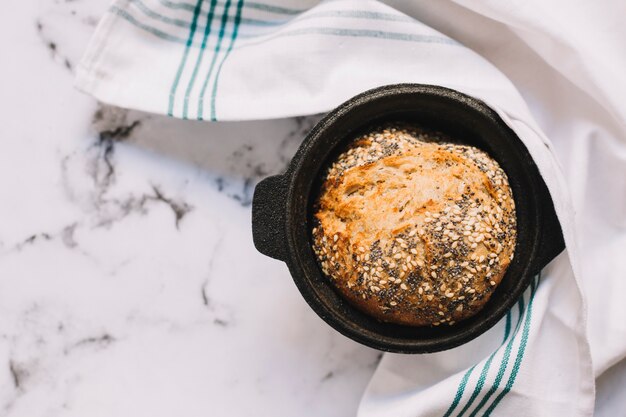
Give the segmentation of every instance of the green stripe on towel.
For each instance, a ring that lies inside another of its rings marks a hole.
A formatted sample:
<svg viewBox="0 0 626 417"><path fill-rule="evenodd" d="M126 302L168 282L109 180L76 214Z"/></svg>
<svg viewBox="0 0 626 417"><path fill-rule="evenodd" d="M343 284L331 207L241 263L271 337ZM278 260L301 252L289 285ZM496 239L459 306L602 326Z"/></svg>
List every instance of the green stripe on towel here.
<svg viewBox="0 0 626 417"><path fill-rule="evenodd" d="M183 103L183 111L182 118L187 120L188 112L188 108L189 96L193 88L202 60L204 56L204 52L211 29L211 24L213 19L215 8L217 1L215 0L211 0L210 8L209 12L207 16L207 21L202 42L191 77L186 90Z"/></svg>
<svg viewBox="0 0 626 417"><path fill-rule="evenodd" d="M514 336L506 346L502 361L495 379L490 389L479 403L477 407L470 416L471 417L475 416L480 409L482 408L497 389L503 377L509 362L511 352L514 340ZM519 318L518 323L516 327L515 334L517 334L518 330L524 310L523 300L520 300L519 306Z"/></svg>
<svg viewBox="0 0 626 417"><path fill-rule="evenodd" d="M233 48L234 44L236 40L241 17L244 0L239 0L237 8L234 26L229 46L218 68L214 81L213 89L211 97L211 120L216 122L216 98L218 86L218 80L223 66L228 56Z"/></svg>
<svg viewBox="0 0 626 417"><path fill-rule="evenodd" d="M513 340L521 321L524 305L524 299L522 295L518 303L519 308L517 324L515 330L511 336L511 328L512 316L511 311L507 312L504 337L500 346L492 354L483 368L483 370L479 379L478 383L482 388L486 374L485 367L488 369L493 357L502 347L510 337L508 346L512 345ZM449 417L458 405L459 404L466 386L469 377L473 370L478 364L476 364L466 372L460 384L454 399L449 408L443 417ZM476 395L476 388L472 396L474 399L470 399L470 405L474 400ZM459 415L460 415L467 409L466 405Z"/></svg>
<svg viewBox="0 0 626 417"><path fill-rule="evenodd" d="M205 77L200 94L198 101L198 107L197 120L203 120L203 112L204 96L218 56L220 51L224 35L225 28L227 23L227 18L231 3L231 0L227 0L224 9L222 16L220 30L217 43L214 49L214 53L212 59L209 69Z"/></svg>
<svg viewBox="0 0 626 417"><path fill-rule="evenodd" d="M451 39L439 36L415 34L399 32L393 32L365 30L322 27L311 27L305 28L290 30L279 33L254 35L250 34L245 35L246 39L252 39L256 37L260 37L260 39L246 43L234 49L256 45L278 38L314 34L337 36L362 37L367 38L377 38L424 43L434 43L454 45L459 45L457 42ZM133 16L126 11L121 9L116 6L111 6L109 11L122 18L134 26L164 40L177 43L186 43L186 40L139 21ZM243 38L244 34L237 34L237 38ZM192 43L192 47L199 47L200 45ZM245 20L241 18L241 24ZM224 35L229 34L226 31Z"/></svg>
<svg viewBox="0 0 626 417"><path fill-rule="evenodd" d="M444 415L444 417L449 417L458 405L462 397L468 381L471 374L477 365L476 363L466 372L462 378L458 388L454 399L450 406Z"/></svg>
<svg viewBox="0 0 626 417"><path fill-rule="evenodd" d="M278 6L255 2L250 2L246 4L247 9L248 8L276 14L293 15L301 13L307 10L289 8L287 7ZM166 0L159 0L160 3L166 7L174 9L193 10L193 5L188 3L173 2ZM229 1L225 2L229 4Z"/></svg>
<svg viewBox="0 0 626 417"><path fill-rule="evenodd" d="M489 417L494 410L501 401L510 391L514 384L520 367L522 363L525 351L527 345L530 327L532 315L532 307L537 288L541 277L539 276L531 289L531 295L527 310L519 348L511 373L503 391L498 395L489 408L485 411L484 416Z"/></svg>
<svg viewBox="0 0 626 417"><path fill-rule="evenodd" d="M309 13L305 9L302 14L292 17L269 20L265 20L256 18L241 18L241 24L244 26L274 27L288 23L311 19L324 18L350 18L372 20L408 22L415 22L416 20L409 16L401 14L384 13L365 10L327 10ZM188 28L191 22L181 19L168 17L161 14L147 6L142 0L129 0L129 3L134 5L140 11L147 16L155 20L178 27ZM235 17L228 16L228 21L234 21ZM199 15L202 17L206 14L201 10ZM205 30L200 25L197 30ZM211 12L206 12L207 15Z"/></svg>
<svg viewBox="0 0 626 417"><path fill-rule="evenodd" d="M109 12L116 15L120 17L137 28L141 29L163 40L169 41L175 43L186 44L187 40L167 33L138 21L135 17L131 15L126 11L116 6L112 6L109 8Z"/></svg>
<svg viewBox="0 0 626 417"><path fill-rule="evenodd" d="M511 324L511 312L507 311L506 335L500 346L492 353L484 365L478 380L475 388L469 400L458 415L460 417L466 412L478 396L484 386L489 369L494 357L500 350L507 340L510 332ZM518 315L518 320L516 326L516 331L521 321L523 304L523 295L520 301L520 311ZM511 340L513 340L516 332L511 336Z"/></svg>
<svg viewBox="0 0 626 417"><path fill-rule="evenodd" d="M170 90L167 115L173 116L173 111L176 92L183 70L185 66L191 45L192 44L196 29L198 16L203 2L203 0L198 0L198 1L194 10L194 13L191 25L189 30L189 34L183 54L183 55Z"/></svg>

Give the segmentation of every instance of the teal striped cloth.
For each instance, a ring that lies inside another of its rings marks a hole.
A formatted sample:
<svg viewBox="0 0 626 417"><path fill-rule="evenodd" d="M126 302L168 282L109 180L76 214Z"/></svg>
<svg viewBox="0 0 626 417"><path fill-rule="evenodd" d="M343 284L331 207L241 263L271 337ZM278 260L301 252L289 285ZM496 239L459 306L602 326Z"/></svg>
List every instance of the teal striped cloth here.
<svg viewBox="0 0 626 417"><path fill-rule="evenodd" d="M573 212L562 174L548 140L535 123L524 100L506 76L471 49L420 22L418 14L405 14L381 2L370 0L295 1L281 0L116 0L99 25L77 70L77 86L105 103L181 118L211 121L279 118L324 112L356 94L381 85L403 82L416 82L451 87L486 101L519 136L536 162L551 192L563 228L568 249L537 277L516 306L498 324L476 340L449 351L417 356L385 355L362 398L359 409L359 417L472 416L586 416L593 405L593 378L582 297L571 258L578 258L571 224Z"/></svg>
<svg viewBox="0 0 626 417"><path fill-rule="evenodd" d="M238 0L201 0L186 2L162 0L118 0L110 7L108 15L102 21L78 69L77 83L79 87L104 101L185 119L210 120L238 120L244 118L281 117L289 108L293 114L316 113L332 106L309 102L310 106L294 108L279 94L272 98L276 101L268 106L252 106L239 100L232 91L253 93L260 85L291 82L285 78L292 65L308 63L306 71L319 74L325 67L315 57L335 55L322 49L304 50L296 62L283 62L283 66L276 68L275 51L291 48L314 39L323 39L329 47L355 41L368 44L379 51L389 41L407 46L413 44L458 48L458 44L408 16L375 2L359 1L350 4L334 1L317 5L315 1L275 4ZM232 78L236 72L245 82ZM119 66L121 62L128 65L132 59L132 67ZM345 97L359 91L354 87ZM141 57L133 55L138 49L142 52ZM144 74L137 80L136 70ZM249 111L241 112L243 105ZM309 96L316 91L306 91Z"/></svg>

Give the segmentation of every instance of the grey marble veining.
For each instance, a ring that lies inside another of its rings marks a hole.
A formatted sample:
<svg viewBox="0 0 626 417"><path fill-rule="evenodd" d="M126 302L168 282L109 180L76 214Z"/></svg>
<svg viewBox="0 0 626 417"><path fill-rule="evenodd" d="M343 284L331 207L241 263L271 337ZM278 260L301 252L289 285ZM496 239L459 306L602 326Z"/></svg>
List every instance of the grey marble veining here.
<svg viewBox="0 0 626 417"><path fill-rule="evenodd" d="M238 123L208 123L176 120L99 104L72 88L73 70L100 15L106 10L107 1L48 1L5 4L0 23L14 35L0 40L3 53L12 58L0 69L3 121L0 125L0 408L5 416L249 416L351 416L381 354L346 339L325 325L303 301L283 264L258 254L251 243L250 204L254 185L262 178L282 171L317 117Z"/></svg>

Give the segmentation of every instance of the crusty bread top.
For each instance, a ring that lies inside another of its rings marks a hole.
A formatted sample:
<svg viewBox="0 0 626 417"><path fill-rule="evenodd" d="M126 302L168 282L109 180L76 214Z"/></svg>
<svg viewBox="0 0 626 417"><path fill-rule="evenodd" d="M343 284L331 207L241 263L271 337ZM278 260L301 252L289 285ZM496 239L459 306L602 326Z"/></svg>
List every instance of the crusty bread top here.
<svg viewBox="0 0 626 417"><path fill-rule="evenodd" d="M496 162L482 151L474 147L441 142L444 138L440 135L426 133L417 129L389 127L371 132L356 139L328 169L315 209L316 225L312 232L313 247L322 269L342 295L358 308L380 320L415 326L451 324L475 314L488 300L513 257L516 238L516 219L513 199L506 175Z"/></svg>

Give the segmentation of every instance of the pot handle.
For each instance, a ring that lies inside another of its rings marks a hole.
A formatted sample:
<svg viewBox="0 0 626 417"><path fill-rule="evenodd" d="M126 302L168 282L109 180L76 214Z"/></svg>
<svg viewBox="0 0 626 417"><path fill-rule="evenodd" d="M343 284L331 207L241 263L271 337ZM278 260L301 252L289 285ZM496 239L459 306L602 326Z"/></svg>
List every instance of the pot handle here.
<svg viewBox="0 0 626 417"><path fill-rule="evenodd" d="M252 204L252 223L253 241L255 246L258 251L268 256L285 262L286 256L285 222L287 189L287 183L284 175L274 175L266 178L257 184L254 192Z"/></svg>
<svg viewBox="0 0 626 417"><path fill-rule="evenodd" d="M545 196L540 198L541 204L542 230L534 269L537 274L558 255L565 249L565 244L561 227L559 220L556 214L552 199L546 187L544 190Z"/></svg>

